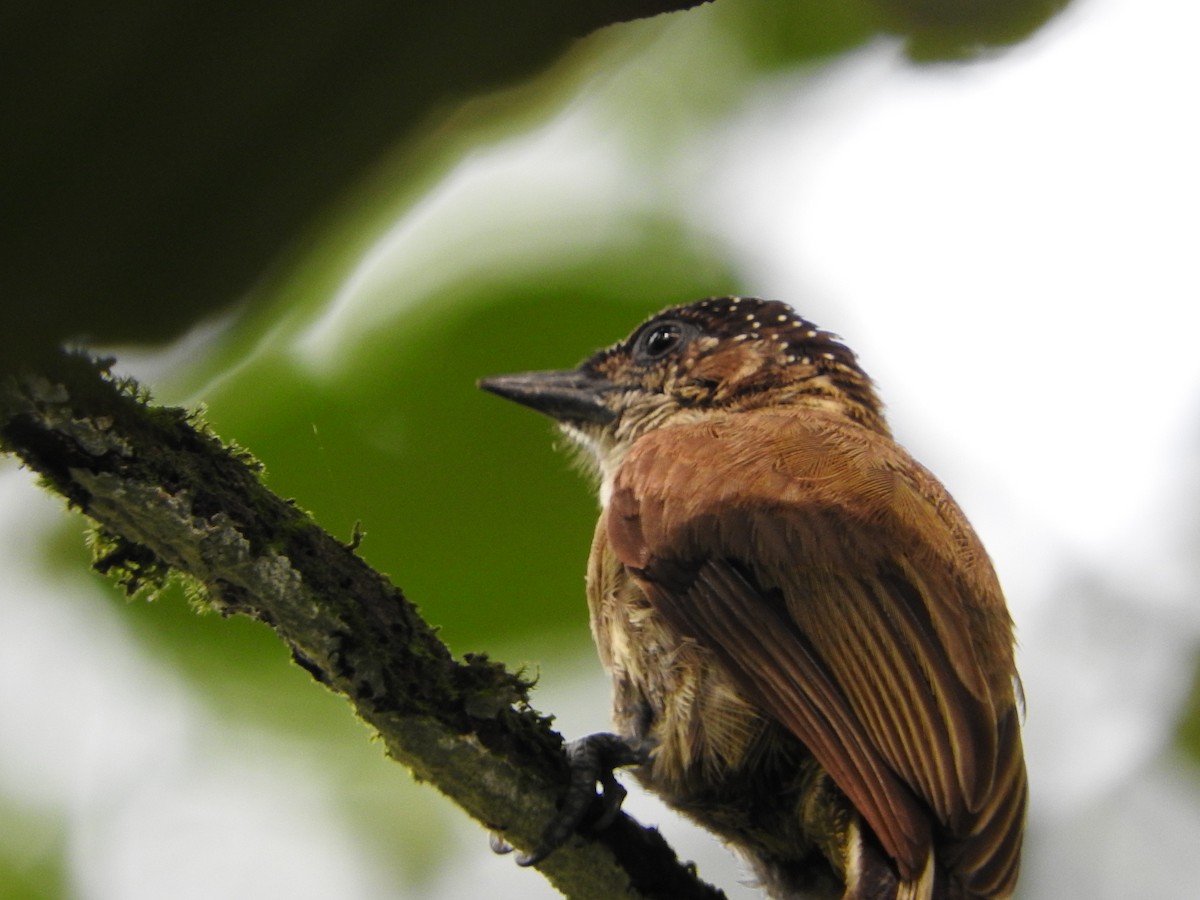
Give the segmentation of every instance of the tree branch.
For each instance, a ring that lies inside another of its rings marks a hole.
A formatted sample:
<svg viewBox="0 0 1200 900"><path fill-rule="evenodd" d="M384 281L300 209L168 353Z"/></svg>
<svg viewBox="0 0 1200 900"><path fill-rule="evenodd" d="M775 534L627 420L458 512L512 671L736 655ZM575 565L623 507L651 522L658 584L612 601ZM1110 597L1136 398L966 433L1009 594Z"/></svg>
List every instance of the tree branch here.
<svg viewBox="0 0 1200 900"><path fill-rule="evenodd" d="M481 655L455 660L403 593L294 505L269 492L258 477L259 466L247 453L226 446L182 410L154 406L131 383L112 380L103 364L64 353L36 372L7 377L0 385L0 450L19 456L52 489L98 524L102 535L95 567L116 577L128 591L155 590L171 572L185 575L204 587L210 602L225 615L244 614L268 623L316 680L347 698L383 739L389 755L441 790L478 821L521 848L532 848L569 780L561 738L527 702L530 683ZM720 898L724 894L698 880L658 834L622 814L614 826L593 837L575 839L538 866L551 883L570 898Z"/></svg>

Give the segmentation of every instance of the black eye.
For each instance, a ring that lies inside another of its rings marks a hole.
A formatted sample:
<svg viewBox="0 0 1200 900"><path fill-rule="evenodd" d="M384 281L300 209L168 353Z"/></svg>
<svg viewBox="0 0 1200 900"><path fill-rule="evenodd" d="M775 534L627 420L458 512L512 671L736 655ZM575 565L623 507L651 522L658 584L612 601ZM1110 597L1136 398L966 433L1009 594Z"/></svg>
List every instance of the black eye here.
<svg viewBox="0 0 1200 900"><path fill-rule="evenodd" d="M635 349L635 355L638 361L645 362L653 361L661 358L684 343L687 331L682 323L671 321L656 324L648 329L639 337Z"/></svg>

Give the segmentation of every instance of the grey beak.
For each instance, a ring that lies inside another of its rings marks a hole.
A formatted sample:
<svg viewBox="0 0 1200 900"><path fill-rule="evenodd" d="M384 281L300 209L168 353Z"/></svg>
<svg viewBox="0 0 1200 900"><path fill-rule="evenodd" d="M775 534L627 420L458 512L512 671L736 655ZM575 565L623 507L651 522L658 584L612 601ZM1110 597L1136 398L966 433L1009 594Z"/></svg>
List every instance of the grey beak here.
<svg viewBox="0 0 1200 900"><path fill-rule="evenodd" d="M489 377L477 382L480 388L533 409L564 423L583 423L606 424L615 418L615 414L602 403L603 394L613 387L607 379L575 369L533 372Z"/></svg>

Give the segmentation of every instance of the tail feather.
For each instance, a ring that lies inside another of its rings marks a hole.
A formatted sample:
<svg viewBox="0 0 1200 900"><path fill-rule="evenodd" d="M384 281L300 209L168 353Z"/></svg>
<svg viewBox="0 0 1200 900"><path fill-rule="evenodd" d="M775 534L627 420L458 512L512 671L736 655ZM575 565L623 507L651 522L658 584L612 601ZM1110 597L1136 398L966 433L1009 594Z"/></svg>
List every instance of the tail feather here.
<svg viewBox="0 0 1200 900"><path fill-rule="evenodd" d="M1004 900L1013 894L1017 880L1028 793L1027 777L1022 752L1020 731L1015 709L1000 723L998 766L987 802L975 812L964 833L936 838L918 878L905 880L899 876L895 863L861 821L856 820L849 829L846 851L845 890L842 900Z"/></svg>
<svg viewBox="0 0 1200 900"><path fill-rule="evenodd" d="M1000 762L989 802L976 814L974 826L968 833L946 843L939 855L939 864L947 870L953 882L961 886L961 896L973 900L1001 900L1012 895L1016 885L1029 789L1015 710L1000 724Z"/></svg>
<svg viewBox="0 0 1200 900"><path fill-rule="evenodd" d="M932 849L926 858L926 863L920 876L916 881L903 881L899 883L896 893L896 900L933 900L936 876L935 855Z"/></svg>

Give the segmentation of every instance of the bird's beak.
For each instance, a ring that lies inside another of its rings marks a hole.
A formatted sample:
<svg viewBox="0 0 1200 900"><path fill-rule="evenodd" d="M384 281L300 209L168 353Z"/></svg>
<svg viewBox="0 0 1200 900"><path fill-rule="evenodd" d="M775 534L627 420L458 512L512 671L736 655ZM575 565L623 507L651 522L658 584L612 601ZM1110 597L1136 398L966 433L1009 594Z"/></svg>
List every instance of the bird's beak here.
<svg viewBox="0 0 1200 900"><path fill-rule="evenodd" d="M544 371L488 377L477 382L480 388L531 408L564 423L605 425L615 419L615 413L603 403L603 395L614 387L607 379L577 369L569 370Z"/></svg>

